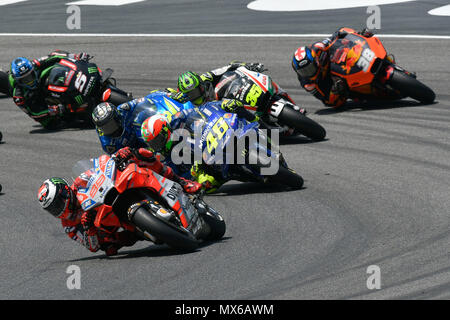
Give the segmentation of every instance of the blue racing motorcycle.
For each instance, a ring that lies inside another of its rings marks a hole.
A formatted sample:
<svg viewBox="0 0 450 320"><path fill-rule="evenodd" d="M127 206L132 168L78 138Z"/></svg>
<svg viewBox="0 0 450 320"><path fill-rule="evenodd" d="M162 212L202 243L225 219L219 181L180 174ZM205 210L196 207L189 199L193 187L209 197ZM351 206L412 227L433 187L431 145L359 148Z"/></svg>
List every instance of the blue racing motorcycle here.
<svg viewBox="0 0 450 320"><path fill-rule="evenodd" d="M234 113L226 113L217 102L210 102L189 112L183 128L187 131L179 132L179 135L183 135L183 142L176 145L172 151L171 160L176 166L176 171L190 179L190 172L180 172L183 167L182 161L186 159L185 163L192 163L192 160L202 163L207 173L223 181L236 180L246 182L258 182L282 185L294 188L301 188L303 184L303 178L293 170L289 168L278 147L278 130L272 130L268 132L260 129L257 122L252 123L240 118ZM183 154L184 158L173 158L178 154Z"/></svg>

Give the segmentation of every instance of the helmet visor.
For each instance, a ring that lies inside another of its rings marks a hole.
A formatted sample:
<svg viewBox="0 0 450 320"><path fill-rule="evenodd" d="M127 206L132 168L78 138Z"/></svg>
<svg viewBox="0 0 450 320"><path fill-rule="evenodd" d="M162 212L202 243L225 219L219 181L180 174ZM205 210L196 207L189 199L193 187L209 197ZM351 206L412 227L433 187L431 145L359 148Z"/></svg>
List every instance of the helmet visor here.
<svg viewBox="0 0 450 320"><path fill-rule="evenodd" d="M197 105L203 103L204 99L204 91L202 87L203 86L198 86L198 87L190 91L185 93L189 100L190 101Z"/></svg>
<svg viewBox="0 0 450 320"><path fill-rule="evenodd" d="M301 66L297 69L297 73L302 77L311 77L315 75L317 71L317 67L314 62L312 62L308 61L307 65Z"/></svg>
<svg viewBox="0 0 450 320"><path fill-rule="evenodd" d="M30 70L30 71L20 77L16 79L19 84L27 87L31 87L32 88L36 86L36 75L34 70Z"/></svg>
<svg viewBox="0 0 450 320"><path fill-rule="evenodd" d="M46 208L46 209L49 213L55 217L59 218L60 217L65 213L69 206L72 201L72 197L71 192L67 186L65 186L60 190L58 194L56 194L55 198L51 204L51 205Z"/></svg>
<svg viewBox="0 0 450 320"><path fill-rule="evenodd" d="M148 146L153 150L157 152L161 152L164 148L167 142L167 138L166 135L161 132L158 136L153 139L149 141L147 141Z"/></svg>
<svg viewBox="0 0 450 320"><path fill-rule="evenodd" d="M122 128L121 124L115 119L113 118L108 121L107 121L103 124L97 126L103 133L104 135L114 137L120 136L122 132Z"/></svg>

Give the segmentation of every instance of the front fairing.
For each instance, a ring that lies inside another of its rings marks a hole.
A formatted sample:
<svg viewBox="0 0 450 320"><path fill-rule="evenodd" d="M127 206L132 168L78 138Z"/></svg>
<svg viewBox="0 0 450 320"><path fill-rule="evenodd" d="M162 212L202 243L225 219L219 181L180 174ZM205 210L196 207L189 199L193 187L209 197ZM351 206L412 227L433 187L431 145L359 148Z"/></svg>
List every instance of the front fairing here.
<svg viewBox="0 0 450 320"><path fill-rule="evenodd" d="M84 186L80 186L77 192L77 199L80 204L81 208L85 211L91 210L104 204L104 200L109 191L114 188L115 180L116 166L114 160L106 155L101 156L101 157L88 160L83 160L76 163L73 168L72 171L75 177L81 177L83 181L87 181ZM81 170L82 174L78 174Z"/></svg>

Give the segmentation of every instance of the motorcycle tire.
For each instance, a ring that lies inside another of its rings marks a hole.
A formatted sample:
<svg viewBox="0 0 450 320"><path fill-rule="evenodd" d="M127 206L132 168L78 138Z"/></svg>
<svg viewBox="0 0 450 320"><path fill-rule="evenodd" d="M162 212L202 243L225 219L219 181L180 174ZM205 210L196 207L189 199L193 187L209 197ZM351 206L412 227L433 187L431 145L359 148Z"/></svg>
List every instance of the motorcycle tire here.
<svg viewBox="0 0 450 320"><path fill-rule="evenodd" d="M301 113L286 105L278 116L279 123L287 126L294 129L299 133L315 141L320 141L324 139L326 135L326 130L319 124L313 120L307 117Z"/></svg>
<svg viewBox="0 0 450 320"><path fill-rule="evenodd" d="M293 189L299 189L303 186L304 182L303 178L294 171L291 169L285 167L280 164L277 174L270 176L268 176L268 182L274 184L284 185L289 187Z"/></svg>
<svg viewBox="0 0 450 320"><path fill-rule="evenodd" d="M220 240L224 236L226 229L226 225L224 220L221 215L217 213L210 210L208 210L205 214L201 215L201 216L205 223L209 226L211 231L210 232L204 239L204 240L211 241L216 241Z"/></svg>
<svg viewBox="0 0 450 320"><path fill-rule="evenodd" d="M111 95L109 99L109 101L113 104L117 106L121 104L125 103L133 99L131 98L125 93L115 91L111 91Z"/></svg>
<svg viewBox="0 0 450 320"><path fill-rule="evenodd" d="M134 214L131 220L137 227L143 231L146 231L172 248L185 251L192 251L198 248L199 242L193 235L186 231L158 218L144 207L140 207Z"/></svg>
<svg viewBox="0 0 450 320"><path fill-rule="evenodd" d="M2 93L8 96L10 95L9 90L9 75L6 73L2 71L0 71L0 93Z"/></svg>
<svg viewBox="0 0 450 320"><path fill-rule="evenodd" d="M410 97L422 103L431 104L435 99L435 95L434 91L413 77L399 70L394 69L391 79L389 80L389 84L395 89L399 91L402 95Z"/></svg>

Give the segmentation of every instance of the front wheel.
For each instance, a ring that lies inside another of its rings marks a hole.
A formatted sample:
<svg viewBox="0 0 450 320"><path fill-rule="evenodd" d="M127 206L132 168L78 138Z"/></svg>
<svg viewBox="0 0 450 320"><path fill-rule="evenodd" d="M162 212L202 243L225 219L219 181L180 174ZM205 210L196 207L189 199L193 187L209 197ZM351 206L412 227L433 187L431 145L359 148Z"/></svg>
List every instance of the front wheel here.
<svg viewBox="0 0 450 320"><path fill-rule="evenodd" d="M135 212L131 220L138 228L145 232L145 231L173 248L188 251L192 251L199 247L199 241L188 231L156 217L154 214L144 207L140 207Z"/></svg>
<svg viewBox="0 0 450 320"><path fill-rule="evenodd" d="M9 90L9 75L6 73L2 71L0 71L0 93L2 93L9 96L10 95Z"/></svg>
<svg viewBox="0 0 450 320"><path fill-rule="evenodd" d="M224 220L222 216L203 202L202 204L207 208L201 215L203 220L209 227L210 231L208 235L203 239L209 241L216 241L220 240L224 236L226 229L226 225Z"/></svg>
<svg viewBox="0 0 450 320"><path fill-rule="evenodd" d="M267 176L267 182L269 183L287 186L293 189L299 189L303 186L304 182L303 178L299 175L293 170L285 167L280 164L278 172L274 175L270 176Z"/></svg>
<svg viewBox="0 0 450 320"><path fill-rule="evenodd" d="M326 135L326 130L318 123L292 108L291 106L286 104L281 111L278 116L279 123L287 126L294 129L298 132L315 141L320 141L324 139Z"/></svg>
<svg viewBox="0 0 450 320"><path fill-rule="evenodd" d="M413 77L395 68L391 78L388 83L395 89L399 91L402 95L410 97L423 103L431 104L435 99L435 95L434 91Z"/></svg>

